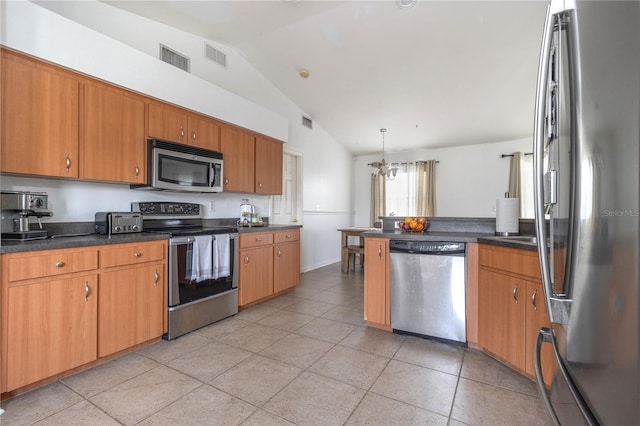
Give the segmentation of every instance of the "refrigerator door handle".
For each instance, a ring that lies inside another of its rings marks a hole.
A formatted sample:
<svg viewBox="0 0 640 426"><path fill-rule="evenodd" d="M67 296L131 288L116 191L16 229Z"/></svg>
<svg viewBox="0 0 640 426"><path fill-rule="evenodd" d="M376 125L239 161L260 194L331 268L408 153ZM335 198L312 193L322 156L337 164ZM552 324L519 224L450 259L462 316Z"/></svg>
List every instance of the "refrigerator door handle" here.
<svg viewBox="0 0 640 426"><path fill-rule="evenodd" d="M539 242L538 251L542 282L545 296L545 302L548 312L551 312L549 299L553 296L553 290L549 262L547 258L546 247L544 243L547 239L546 230L544 194L544 145L546 117L546 107L548 103L549 72L555 17L549 5L546 15L538 73L535 109L534 132L534 159L533 163L534 173L534 203L536 235Z"/></svg>
<svg viewBox="0 0 640 426"><path fill-rule="evenodd" d="M599 422L595 418L580 395L566 368L558 355L553 334L549 328L541 328L537 337L534 355L534 364L537 386L542 399L547 411L550 415L554 425L559 426L561 425L554 409L549 395L545 386L541 363L541 351L543 343L548 343L553 345L553 349L560 372L565 380L568 388L586 422L590 426L598 426Z"/></svg>
<svg viewBox="0 0 640 426"><path fill-rule="evenodd" d="M542 400L547 412L548 412L555 426L560 426L560 423L554 409L549 395L545 386L543 374L542 375L541 358L540 356L543 343L552 343L552 335L549 329L541 328L537 337L534 355L534 364L537 387Z"/></svg>

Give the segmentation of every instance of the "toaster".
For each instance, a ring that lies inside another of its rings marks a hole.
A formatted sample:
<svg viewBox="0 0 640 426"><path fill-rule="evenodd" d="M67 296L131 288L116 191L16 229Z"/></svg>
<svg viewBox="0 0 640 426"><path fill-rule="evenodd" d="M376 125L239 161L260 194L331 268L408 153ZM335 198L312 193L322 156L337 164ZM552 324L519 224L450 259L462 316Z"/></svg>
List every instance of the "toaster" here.
<svg viewBox="0 0 640 426"><path fill-rule="evenodd" d="M95 229L97 234L103 234L107 235L131 233L137 233L142 232L143 227L141 214L136 212L97 212L95 215Z"/></svg>

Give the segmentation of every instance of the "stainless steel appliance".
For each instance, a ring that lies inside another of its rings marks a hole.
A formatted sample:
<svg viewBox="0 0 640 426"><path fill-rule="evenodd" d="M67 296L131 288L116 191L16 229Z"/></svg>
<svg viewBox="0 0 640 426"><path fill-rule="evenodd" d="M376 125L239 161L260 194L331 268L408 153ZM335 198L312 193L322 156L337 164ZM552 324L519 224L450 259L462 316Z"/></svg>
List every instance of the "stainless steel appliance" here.
<svg viewBox="0 0 640 426"><path fill-rule="evenodd" d="M144 231L170 234L168 259L169 263L168 304L168 331L163 337L169 341L196 329L238 313L238 239L237 229L232 226L209 226L202 221L200 204L176 202L132 202L132 210L142 214ZM196 251L207 237L206 245L211 243L208 261L213 265L219 262L220 274L198 276L195 272L194 263L199 256ZM227 269L226 274L221 271Z"/></svg>
<svg viewBox="0 0 640 426"><path fill-rule="evenodd" d="M141 213L131 212L97 212L95 215L95 229L97 234L104 234L108 235L130 233L142 232L143 228L142 217Z"/></svg>
<svg viewBox="0 0 640 426"><path fill-rule="evenodd" d="M148 170L147 183L143 185L132 184L131 189L137 189L168 190L190 192L214 193L223 191L223 158L222 153L186 145L154 139L148 141Z"/></svg>
<svg viewBox="0 0 640 426"><path fill-rule="evenodd" d="M53 216L52 212L48 211L48 195L43 192L13 191L4 191L0 193L0 226L2 239L28 241L28 240L45 239L48 237L47 231L42 229L41 218ZM37 219L38 229L31 229L32 219Z"/></svg>
<svg viewBox="0 0 640 426"><path fill-rule="evenodd" d="M465 243L415 241L411 240L390 240L391 327L396 332L426 336L451 342L466 343L466 280Z"/></svg>
<svg viewBox="0 0 640 426"><path fill-rule="evenodd" d="M640 97L640 2L576 1L551 1L545 22L536 96L534 163L535 204L537 240L550 242L538 246L542 281L552 328L540 330L535 351L537 380L540 393L555 424L640 425L640 299L638 266L640 223L639 197ZM540 366L540 351L543 344L552 345L556 363L552 377L543 377ZM552 384L548 389L542 379Z"/></svg>

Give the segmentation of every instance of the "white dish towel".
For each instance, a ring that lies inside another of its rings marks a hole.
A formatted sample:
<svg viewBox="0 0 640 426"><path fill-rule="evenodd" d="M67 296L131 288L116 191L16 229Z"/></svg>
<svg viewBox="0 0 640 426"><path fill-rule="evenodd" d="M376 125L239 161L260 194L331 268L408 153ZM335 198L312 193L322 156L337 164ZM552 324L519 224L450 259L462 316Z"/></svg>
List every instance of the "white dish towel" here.
<svg viewBox="0 0 640 426"><path fill-rule="evenodd" d="M222 278L227 277L231 274L230 244L229 234L221 234L215 236L214 253L214 270L216 273L216 278Z"/></svg>
<svg viewBox="0 0 640 426"><path fill-rule="evenodd" d="M191 274L190 279L191 281L200 282L209 279L215 279L214 275L213 252L213 236L209 235L202 236L196 236L193 245L192 255Z"/></svg>

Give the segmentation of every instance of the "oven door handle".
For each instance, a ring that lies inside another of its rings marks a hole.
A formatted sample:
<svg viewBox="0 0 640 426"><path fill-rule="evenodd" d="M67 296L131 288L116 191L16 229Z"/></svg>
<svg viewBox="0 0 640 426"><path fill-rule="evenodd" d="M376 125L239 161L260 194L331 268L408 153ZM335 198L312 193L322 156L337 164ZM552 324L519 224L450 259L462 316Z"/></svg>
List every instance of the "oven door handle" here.
<svg viewBox="0 0 640 426"><path fill-rule="evenodd" d="M194 237L171 237L169 240L169 244L172 246L177 245L188 244L196 242Z"/></svg>

